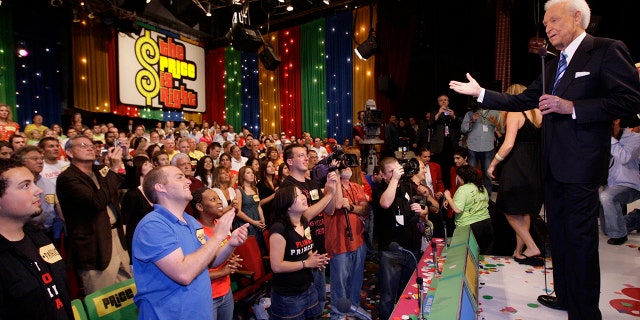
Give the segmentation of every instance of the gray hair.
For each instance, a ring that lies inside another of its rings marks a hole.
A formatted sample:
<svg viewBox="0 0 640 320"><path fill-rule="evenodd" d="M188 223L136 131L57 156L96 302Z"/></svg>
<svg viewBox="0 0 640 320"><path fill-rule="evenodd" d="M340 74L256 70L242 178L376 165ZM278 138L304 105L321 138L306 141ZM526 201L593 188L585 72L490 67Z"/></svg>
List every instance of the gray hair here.
<svg viewBox="0 0 640 320"><path fill-rule="evenodd" d="M581 12L582 19L580 24L582 28L586 30L588 26L590 21L591 11L588 4L585 0L550 0L545 3L544 9L546 11L553 6L557 4L566 3L568 11L573 12L577 11Z"/></svg>
<svg viewBox="0 0 640 320"><path fill-rule="evenodd" d="M179 160L183 158L188 159L186 160L190 161L190 159L188 155L184 153L179 153L175 155L174 155L171 160L171 165L176 166L177 166L178 159Z"/></svg>

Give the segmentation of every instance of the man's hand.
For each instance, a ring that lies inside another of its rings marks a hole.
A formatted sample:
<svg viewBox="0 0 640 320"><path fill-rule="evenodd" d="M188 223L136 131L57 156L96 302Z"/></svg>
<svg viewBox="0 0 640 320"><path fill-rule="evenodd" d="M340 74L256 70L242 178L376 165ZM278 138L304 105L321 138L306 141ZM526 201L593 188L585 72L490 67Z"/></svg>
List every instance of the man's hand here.
<svg viewBox="0 0 640 320"><path fill-rule="evenodd" d="M450 81L449 85L450 89L451 89L461 94L469 95L475 97L479 96L482 88L474 78L468 73L466 73L466 77L470 81L466 83L457 81Z"/></svg>
<svg viewBox="0 0 640 320"><path fill-rule="evenodd" d="M566 114L573 114L574 110L574 106L572 101L566 100L554 95L545 94L540 97L539 104L539 108L543 116L551 113Z"/></svg>
<svg viewBox="0 0 640 320"><path fill-rule="evenodd" d="M400 179L404 174L404 170L402 166L398 164L397 164L392 173L392 179L400 180Z"/></svg>
<svg viewBox="0 0 640 320"><path fill-rule="evenodd" d="M248 235L248 231L249 223L245 223L245 224L238 228L233 231L230 238L229 243L232 247L237 247L243 244L246 240Z"/></svg>

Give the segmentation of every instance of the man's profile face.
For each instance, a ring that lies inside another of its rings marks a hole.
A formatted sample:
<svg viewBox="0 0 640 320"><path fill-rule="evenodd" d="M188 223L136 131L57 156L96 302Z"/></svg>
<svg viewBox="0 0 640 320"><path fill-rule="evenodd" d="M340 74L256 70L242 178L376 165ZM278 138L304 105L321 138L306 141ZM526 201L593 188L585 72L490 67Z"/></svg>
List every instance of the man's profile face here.
<svg viewBox="0 0 640 320"><path fill-rule="evenodd" d="M221 148L219 147L213 147L210 152L210 155L214 160L218 159L219 156L221 152Z"/></svg>
<svg viewBox="0 0 640 320"><path fill-rule="evenodd" d="M422 161L425 165L429 164L431 156L431 155L430 151L423 151L420 156L420 157Z"/></svg>

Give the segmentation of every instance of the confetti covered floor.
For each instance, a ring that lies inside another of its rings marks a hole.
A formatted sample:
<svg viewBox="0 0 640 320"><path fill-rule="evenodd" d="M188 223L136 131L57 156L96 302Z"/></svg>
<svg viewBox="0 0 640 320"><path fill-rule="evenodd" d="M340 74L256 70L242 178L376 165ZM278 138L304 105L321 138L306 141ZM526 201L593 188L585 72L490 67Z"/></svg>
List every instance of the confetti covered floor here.
<svg viewBox="0 0 640 320"><path fill-rule="evenodd" d="M545 289L544 267L533 267L517 263L510 257L484 256L481 261L479 295L479 320L520 319L524 320L543 319L567 319L566 312L546 308L536 301L537 296L553 289L552 271L553 267L551 260L547 258L547 289ZM606 244L608 238L600 234L601 290L600 309L604 319L624 320L629 319L640 319L640 250L640 233L631 233L627 244L616 246ZM377 319L379 296L376 274L378 270L378 264L367 262L362 294L362 307L372 314L373 319ZM323 319L328 319L331 305L329 300Z"/></svg>

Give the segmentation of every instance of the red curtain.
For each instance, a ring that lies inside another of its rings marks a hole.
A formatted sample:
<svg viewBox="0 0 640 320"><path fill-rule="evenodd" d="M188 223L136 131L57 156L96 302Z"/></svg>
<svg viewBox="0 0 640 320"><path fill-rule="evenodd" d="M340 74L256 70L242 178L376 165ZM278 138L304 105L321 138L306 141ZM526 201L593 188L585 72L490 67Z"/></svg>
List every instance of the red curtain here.
<svg viewBox="0 0 640 320"><path fill-rule="evenodd" d="M387 17L379 14L376 33L380 49L376 56L376 76L389 76L395 85L397 95L390 96L377 91L376 100L377 109L383 111L385 122L390 115L392 110L399 111L403 100L408 76L412 53L412 46L416 27L415 18L405 24L399 26L389 21Z"/></svg>
<svg viewBox="0 0 640 320"><path fill-rule="evenodd" d="M207 53L205 66L207 66L206 73L206 84L207 100L206 102L207 108L206 112L203 116L203 120L207 120L212 126L214 121L220 124L226 123L225 116L225 47L211 50Z"/></svg>
<svg viewBox="0 0 640 320"><path fill-rule="evenodd" d="M286 132L287 136L295 135L299 137L302 131L301 72L300 68L301 64L300 57L300 27L298 26L286 30L280 31L279 36L278 51L281 57L280 72L280 114L281 130Z"/></svg>

